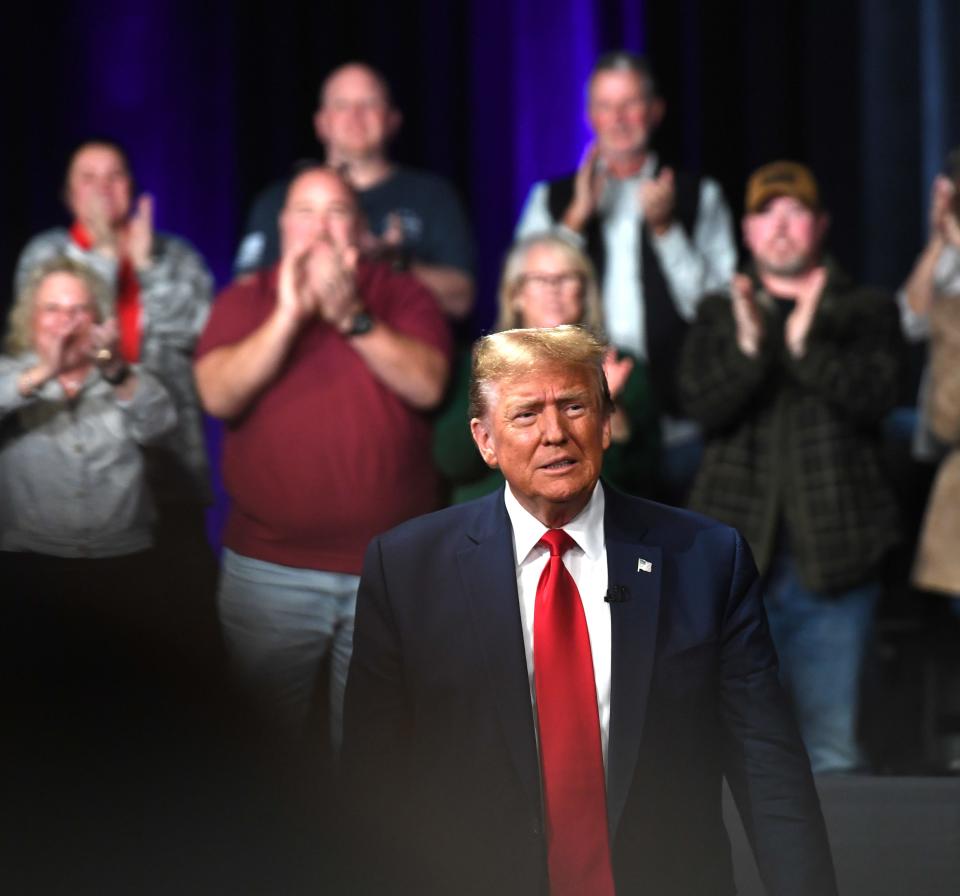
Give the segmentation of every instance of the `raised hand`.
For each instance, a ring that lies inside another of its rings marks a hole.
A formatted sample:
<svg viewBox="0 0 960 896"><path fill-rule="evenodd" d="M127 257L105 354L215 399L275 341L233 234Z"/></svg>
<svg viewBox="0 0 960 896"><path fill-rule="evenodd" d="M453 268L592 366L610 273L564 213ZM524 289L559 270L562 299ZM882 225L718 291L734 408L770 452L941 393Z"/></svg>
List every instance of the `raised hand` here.
<svg viewBox="0 0 960 896"><path fill-rule="evenodd" d="M810 273L797 296L796 306L787 319L784 332L784 339L788 349L794 356L800 357L805 353L807 336L827 279L827 268L819 267Z"/></svg>
<svg viewBox="0 0 960 896"><path fill-rule="evenodd" d="M747 275L735 274L732 279L730 289L732 310L736 326L738 346L744 354L751 357L756 356L763 333L762 319L756 304L753 283Z"/></svg>
<svg viewBox="0 0 960 896"><path fill-rule="evenodd" d="M574 194L570 204L564 214L561 224L574 231L581 232L587 221L597 209L606 184L606 172L596 143L591 143L584 154L574 180Z"/></svg>
<svg viewBox="0 0 960 896"><path fill-rule="evenodd" d="M387 217L386 222L386 226L380 238L381 242L388 246L396 248L402 245L404 241L404 229L403 220L398 212L391 212Z"/></svg>
<svg viewBox="0 0 960 896"><path fill-rule="evenodd" d="M604 355L603 367L611 397L615 402L621 394L634 365L634 360L627 355L618 360L617 351L614 347L609 347Z"/></svg>
<svg viewBox="0 0 960 896"><path fill-rule="evenodd" d="M153 196L144 193L137 201L136 208L127 225L125 237L125 250L136 270L144 270L151 265L154 234L154 209Z"/></svg>
<svg viewBox="0 0 960 896"><path fill-rule="evenodd" d="M365 257L376 260L389 262L399 257L403 247L404 239L404 231L402 219L398 213L392 212L386 217L386 225L382 234L378 236L368 229L360 236L360 251Z"/></svg>
<svg viewBox="0 0 960 896"><path fill-rule="evenodd" d="M80 318L73 318L66 321L46 338L37 341L35 347L46 378L51 378L59 375L70 367L71 348L76 344L86 330Z"/></svg>
<svg viewBox="0 0 960 896"><path fill-rule="evenodd" d="M639 199L647 226L657 235L661 235L667 231L673 222L673 218L675 202L675 184L674 173L671 168L664 167L656 178L649 179L642 182L639 188Z"/></svg>
<svg viewBox="0 0 960 896"><path fill-rule="evenodd" d="M941 174L934 180L931 193L930 216L930 224L931 236L935 235L959 248L960 248L960 220L958 220L958 186L949 178Z"/></svg>
<svg viewBox="0 0 960 896"><path fill-rule="evenodd" d="M306 289L306 262L310 249L306 247L295 247L284 254L279 266L277 311L289 325L298 326L305 320L316 313L317 309L316 303Z"/></svg>
<svg viewBox="0 0 960 896"><path fill-rule="evenodd" d="M344 332L361 306L356 291L355 274L359 253L355 247L339 249L329 241L319 240L309 250L304 263L304 289L312 298L317 312L322 319Z"/></svg>
<svg viewBox="0 0 960 896"><path fill-rule="evenodd" d="M119 373L126 365L120 351L119 329L115 318L110 318L102 323L91 326L89 333L89 357L99 369L103 373L109 377Z"/></svg>

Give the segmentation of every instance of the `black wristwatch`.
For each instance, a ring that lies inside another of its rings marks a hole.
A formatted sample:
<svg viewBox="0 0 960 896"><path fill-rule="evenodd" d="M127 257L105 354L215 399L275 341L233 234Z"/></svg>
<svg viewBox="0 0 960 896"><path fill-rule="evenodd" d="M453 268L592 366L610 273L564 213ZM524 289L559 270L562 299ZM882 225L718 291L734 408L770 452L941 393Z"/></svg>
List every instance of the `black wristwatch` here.
<svg viewBox="0 0 960 896"><path fill-rule="evenodd" d="M108 374L105 370L101 368L100 373L102 378L110 385L116 387L122 385L129 377L131 373L130 366L125 363L112 374Z"/></svg>
<svg viewBox="0 0 960 896"><path fill-rule="evenodd" d="M344 333L345 336L350 337L363 335L369 332L374 326L374 319L367 311L359 311L353 318L351 325Z"/></svg>
<svg viewBox="0 0 960 896"><path fill-rule="evenodd" d="M409 247L401 245L392 252L390 260L391 266L395 271L405 272L410 270L413 259L412 253Z"/></svg>

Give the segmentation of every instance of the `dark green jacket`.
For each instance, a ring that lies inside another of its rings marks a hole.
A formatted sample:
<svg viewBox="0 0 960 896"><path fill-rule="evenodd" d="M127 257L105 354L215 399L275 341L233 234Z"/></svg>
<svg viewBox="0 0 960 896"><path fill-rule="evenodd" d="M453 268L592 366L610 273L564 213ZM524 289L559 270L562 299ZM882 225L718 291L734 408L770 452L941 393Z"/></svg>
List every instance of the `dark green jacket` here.
<svg viewBox="0 0 960 896"><path fill-rule="evenodd" d="M471 358L469 352L464 352L457 360L448 391L448 397L434 422L433 454L435 462L450 487L449 503L456 504L487 494L502 485L504 480L499 470L491 470L482 459L473 441L469 428L468 405ZM640 496L650 496L658 481L660 442L659 425L645 368L636 361L619 400L630 422L631 436L625 443L612 443L605 455L602 471L603 477L624 492Z"/></svg>
<svg viewBox="0 0 960 896"><path fill-rule="evenodd" d="M831 264L828 279L809 331L805 355L797 360L784 347L781 321L770 299L755 282L766 333L756 358L746 357L738 348L730 297L721 294L704 299L680 357L679 386L686 413L704 426L706 443L703 461L690 498L690 507L739 528L748 540L761 571L768 569L782 523L805 586L824 593L856 586L874 574L883 555L897 540L897 509L881 468L879 424L895 403L904 359L896 305L886 294L858 286Z"/></svg>

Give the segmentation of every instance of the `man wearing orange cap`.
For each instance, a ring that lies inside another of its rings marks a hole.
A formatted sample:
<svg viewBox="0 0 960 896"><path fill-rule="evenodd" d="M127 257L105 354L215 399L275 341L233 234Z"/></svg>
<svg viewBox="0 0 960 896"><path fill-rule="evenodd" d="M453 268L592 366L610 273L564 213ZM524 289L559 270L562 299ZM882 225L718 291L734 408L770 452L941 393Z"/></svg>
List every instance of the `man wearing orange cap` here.
<svg viewBox="0 0 960 896"><path fill-rule="evenodd" d="M881 589L878 573L883 557L897 539L896 505L881 470L879 424L895 402L903 358L896 304L883 293L854 284L822 250L829 223L814 176L804 165L781 160L758 169L747 182L743 236L753 260L746 272L735 276L729 294L705 298L680 360L680 392L686 411L706 429L706 452L690 498L692 507L740 528L750 544L765 580L765 604L780 661L781 676L792 699L814 771L848 772L865 765L856 737L860 674Z"/></svg>

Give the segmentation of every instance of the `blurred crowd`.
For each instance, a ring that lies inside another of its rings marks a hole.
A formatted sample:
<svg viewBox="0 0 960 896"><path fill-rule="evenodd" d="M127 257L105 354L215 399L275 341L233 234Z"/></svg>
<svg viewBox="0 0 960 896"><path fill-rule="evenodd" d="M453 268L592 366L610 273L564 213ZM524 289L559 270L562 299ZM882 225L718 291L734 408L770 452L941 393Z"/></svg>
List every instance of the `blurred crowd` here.
<svg viewBox="0 0 960 896"><path fill-rule="evenodd" d="M359 571L370 538L413 516L501 488L504 478L476 450L468 417L475 269L469 218L453 187L438 175L393 162L388 149L402 119L381 74L355 62L334 70L321 86L313 124L323 154L256 197L237 249L233 281L217 296L204 258L184 239L153 228L153 197L141 195L123 145L94 136L77 147L66 162L64 197L72 224L40 233L23 248L13 277L14 299L0 359L0 533L6 634L22 644L74 642L73 633L111 632L110 645L149 643L167 659L225 677L284 733L327 733L331 757L338 751ZM645 59L619 51L598 58L585 88L586 117L594 137L575 172L533 183L502 261L495 329L579 324L609 345L604 366L615 406L603 477L626 492L714 516L741 529L757 561L781 669L815 772L853 772L870 768L857 733L862 679L894 549L917 542L910 583L960 609L960 155L955 150L932 186L928 240L897 296L857 283L827 251L830 220L814 171L794 160L771 160L748 178L738 239L728 201L716 180L669 165L652 147L667 108ZM921 528L903 512L883 441L907 375L908 342L925 345L911 450L935 474ZM219 558L204 535L204 514L211 501L210 463L221 467L231 506ZM223 420L222 458L210 458L204 445L204 414ZM76 661L49 649L41 663L69 677Z"/></svg>

